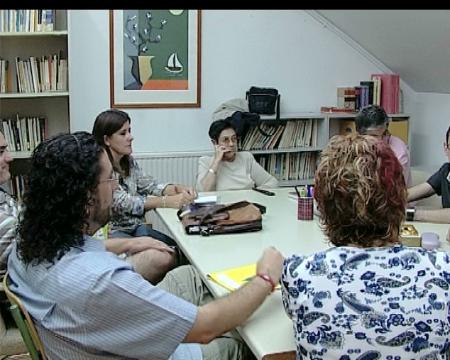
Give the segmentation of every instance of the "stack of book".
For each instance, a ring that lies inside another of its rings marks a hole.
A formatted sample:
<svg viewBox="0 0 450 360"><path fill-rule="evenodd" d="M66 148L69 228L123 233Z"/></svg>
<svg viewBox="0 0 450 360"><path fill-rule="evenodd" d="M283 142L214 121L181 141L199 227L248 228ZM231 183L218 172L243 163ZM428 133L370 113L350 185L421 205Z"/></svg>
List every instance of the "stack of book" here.
<svg viewBox="0 0 450 360"><path fill-rule="evenodd" d="M17 114L15 118L0 119L2 132L4 135L9 147L10 151L33 151L38 144L46 138L47 130L47 119L40 117L21 117Z"/></svg>
<svg viewBox="0 0 450 360"><path fill-rule="evenodd" d="M24 10L0 10L0 32L49 32L54 31L55 17L55 10Z"/></svg>
<svg viewBox="0 0 450 360"><path fill-rule="evenodd" d="M323 107L320 111L327 112L338 112L357 111L366 106L374 104L383 107L386 112L392 114L400 113L399 99L400 93L399 78L399 74L371 74L371 80L361 81L359 85L352 87L337 87L337 108L327 108Z"/></svg>
<svg viewBox="0 0 450 360"><path fill-rule="evenodd" d="M16 76L18 92L21 93L34 93L50 91L67 91L68 87L67 86L67 59L62 59L62 52L59 55L55 54L48 56L42 56L41 58L31 57L25 60L21 60L18 56L16 59Z"/></svg>
<svg viewBox="0 0 450 360"><path fill-rule="evenodd" d="M288 180L302 180L314 178L314 175L318 158L318 152L313 152L291 153L287 153L275 154L256 154L255 157L256 161L267 171L279 180L285 181Z"/></svg>
<svg viewBox="0 0 450 360"><path fill-rule="evenodd" d="M400 78L398 74L372 74L371 76L374 81L377 80L381 84L380 99L377 104L381 106L386 112L391 114L395 114L400 112Z"/></svg>
<svg viewBox="0 0 450 360"><path fill-rule="evenodd" d="M317 146L317 142L318 126L317 122L312 119L307 119L303 120L292 120L280 125L274 125L262 124L261 128L268 133L273 134L272 136L263 136L256 126L250 130L242 141L241 146L241 150L268 150L292 148Z"/></svg>

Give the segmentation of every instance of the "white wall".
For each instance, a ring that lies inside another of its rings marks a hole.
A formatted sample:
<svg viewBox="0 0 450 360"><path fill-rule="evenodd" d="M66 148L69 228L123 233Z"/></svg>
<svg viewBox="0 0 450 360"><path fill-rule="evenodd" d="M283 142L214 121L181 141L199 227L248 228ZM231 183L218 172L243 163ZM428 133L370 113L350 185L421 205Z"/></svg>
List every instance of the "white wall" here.
<svg viewBox="0 0 450 360"><path fill-rule="evenodd" d="M134 152L155 152L211 150L207 132L213 111L223 102L232 98L245 97L245 92L251 85L276 87L281 93L281 107L283 112L304 111L319 111L320 106L336 106L336 86L353 86L361 80L369 79L370 73L383 71L334 33L327 29L305 12L300 10L207 10L202 12L202 107L197 109L127 109L132 119L132 127L135 137ZM69 39L71 130L91 130L96 114L109 107L109 22L108 11L102 10L71 10ZM412 114L415 108L415 94L405 84L404 93L405 112Z"/></svg>
<svg viewBox="0 0 450 360"><path fill-rule="evenodd" d="M413 160L413 164L428 170L437 170L442 164L448 160L443 151L443 144L446 132L450 124L450 95L446 94L426 93L418 93L415 114L415 120L413 124L411 133L412 139L411 156Z"/></svg>

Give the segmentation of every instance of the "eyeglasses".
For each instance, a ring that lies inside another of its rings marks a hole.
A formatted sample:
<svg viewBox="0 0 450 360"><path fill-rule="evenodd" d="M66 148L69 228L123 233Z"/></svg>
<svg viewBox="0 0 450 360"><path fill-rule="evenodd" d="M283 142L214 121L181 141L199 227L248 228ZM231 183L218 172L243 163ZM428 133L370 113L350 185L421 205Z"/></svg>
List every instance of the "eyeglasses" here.
<svg viewBox="0 0 450 360"><path fill-rule="evenodd" d="M116 184L118 184L119 180L119 176L118 174L114 172L111 176L111 178L106 179L98 181L100 182L98 183L108 182L112 182Z"/></svg>
<svg viewBox="0 0 450 360"><path fill-rule="evenodd" d="M232 137L228 137L218 138L219 142L224 143L232 143L230 142L237 143L238 141L238 137L236 136L230 136Z"/></svg>

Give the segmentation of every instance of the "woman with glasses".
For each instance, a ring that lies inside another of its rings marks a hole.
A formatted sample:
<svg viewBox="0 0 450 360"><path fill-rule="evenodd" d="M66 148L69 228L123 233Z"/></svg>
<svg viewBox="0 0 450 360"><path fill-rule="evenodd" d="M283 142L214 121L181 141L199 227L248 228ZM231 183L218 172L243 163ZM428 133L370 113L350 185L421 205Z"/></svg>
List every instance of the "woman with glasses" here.
<svg viewBox="0 0 450 360"><path fill-rule="evenodd" d="M377 105L370 105L361 109L355 119L355 126L358 133L362 135L370 135L378 138L382 140L390 146L403 168L403 173L406 185L409 188L412 184L410 165L409 151L405 143L399 138L390 134L388 128L389 122L389 118L384 109Z"/></svg>
<svg viewBox="0 0 450 360"><path fill-rule="evenodd" d="M236 130L227 119L214 121L209 128L209 136L214 146L215 152L214 157L206 156L199 159L197 182L196 186L198 191L208 191L229 190L250 189L254 187L259 187L274 188L278 187L278 181L258 164L251 153L246 151L238 152L238 139Z"/></svg>

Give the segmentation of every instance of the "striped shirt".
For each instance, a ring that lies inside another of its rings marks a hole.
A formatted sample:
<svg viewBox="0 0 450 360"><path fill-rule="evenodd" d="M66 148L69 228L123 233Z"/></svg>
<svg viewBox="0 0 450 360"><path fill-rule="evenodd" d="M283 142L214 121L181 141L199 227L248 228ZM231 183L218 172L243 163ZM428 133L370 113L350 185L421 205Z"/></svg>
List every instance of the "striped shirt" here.
<svg viewBox="0 0 450 360"><path fill-rule="evenodd" d="M124 177L119 174L119 187L114 191L113 204L113 212L111 220L112 230L120 230L134 227L145 222L145 213L144 204L147 196L151 195L158 196L162 196L163 191L168 184L166 183L159 183L151 176L145 175L134 158L130 157L130 176Z"/></svg>
<svg viewBox="0 0 450 360"><path fill-rule="evenodd" d="M18 213L18 207L15 200L8 194L2 189L0 189L0 280L6 272L8 257L10 253L15 239L16 233L16 229Z"/></svg>
<svg viewBox="0 0 450 360"><path fill-rule="evenodd" d="M9 259L8 267L11 280L11 290L19 296L35 321L49 359L74 360L135 359L202 359L201 350L198 344L180 344L192 327L197 315L197 307L188 302L152 285L132 270L131 266L105 250L102 241L86 236L85 243L81 248L73 248L54 264L44 263L34 266L27 266L18 258L15 244Z"/></svg>

